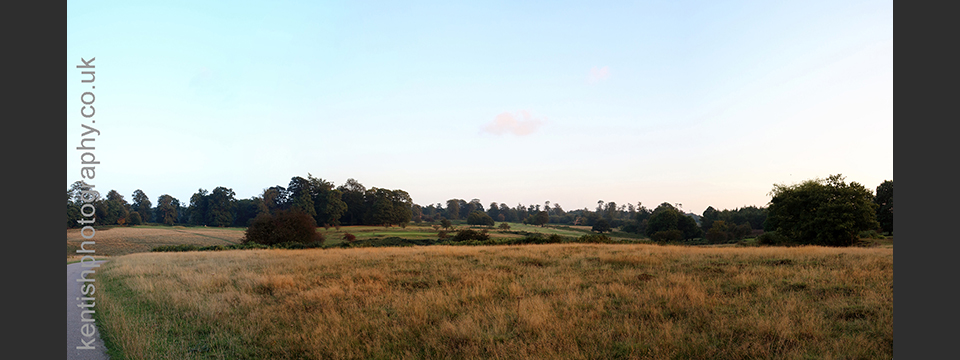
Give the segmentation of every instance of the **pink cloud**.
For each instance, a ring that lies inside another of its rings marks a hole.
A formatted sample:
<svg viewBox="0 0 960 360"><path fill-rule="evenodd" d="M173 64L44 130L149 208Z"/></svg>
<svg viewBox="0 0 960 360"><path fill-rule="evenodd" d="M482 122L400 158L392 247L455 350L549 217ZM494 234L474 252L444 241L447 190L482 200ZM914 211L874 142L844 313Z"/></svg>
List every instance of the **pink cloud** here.
<svg viewBox="0 0 960 360"><path fill-rule="evenodd" d="M590 69L587 79L588 83L596 83L609 77L609 67L605 66L601 68L594 67Z"/></svg>
<svg viewBox="0 0 960 360"><path fill-rule="evenodd" d="M543 121L532 117L528 111L524 110L520 110L517 114L512 114L505 112L496 116L494 120L483 128L484 131L497 135L501 135L507 133L512 133L519 136L529 135L537 130L543 123Z"/></svg>

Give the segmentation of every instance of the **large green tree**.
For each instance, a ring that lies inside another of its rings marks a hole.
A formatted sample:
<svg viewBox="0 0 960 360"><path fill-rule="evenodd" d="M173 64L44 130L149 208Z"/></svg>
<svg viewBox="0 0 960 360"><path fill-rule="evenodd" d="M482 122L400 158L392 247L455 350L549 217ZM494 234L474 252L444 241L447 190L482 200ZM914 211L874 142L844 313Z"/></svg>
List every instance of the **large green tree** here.
<svg viewBox="0 0 960 360"><path fill-rule="evenodd" d="M225 227L231 226L234 220L236 205L235 193L231 188L226 188L221 186L214 189L210 194L208 200L208 218L206 225L212 226Z"/></svg>
<svg viewBox="0 0 960 360"><path fill-rule="evenodd" d="M652 237L659 232L665 232L675 230L680 231L682 239L692 239L702 236L702 231L691 216L685 214L671 204L664 202L654 210L647 223L645 230L647 236Z"/></svg>
<svg viewBox="0 0 960 360"><path fill-rule="evenodd" d="M351 178L342 185L337 188L341 193L341 201L345 204L346 208L340 220L344 225L359 225L364 223L365 207L364 200L368 189L355 179Z"/></svg>
<svg viewBox="0 0 960 360"><path fill-rule="evenodd" d="M129 210L128 209L129 205L120 193L115 190L110 190L107 195L105 200L96 204L96 214L101 224L106 225L122 224L125 223Z"/></svg>
<svg viewBox="0 0 960 360"><path fill-rule="evenodd" d="M314 201L314 190L310 180L297 176L292 178L287 188L288 193L287 204L284 208L290 210L299 211L314 217L317 215Z"/></svg>
<svg viewBox="0 0 960 360"><path fill-rule="evenodd" d="M450 219L456 220L460 218L460 205L462 200L458 199L448 199L447 202L446 213L446 217Z"/></svg>
<svg viewBox="0 0 960 360"><path fill-rule="evenodd" d="M533 222L534 225L539 225L542 227L549 222L550 217L547 211L540 211L533 215L532 216L534 217Z"/></svg>
<svg viewBox="0 0 960 360"><path fill-rule="evenodd" d="M315 217L317 224L339 226L341 217L345 214L348 208L347 204L342 199L343 195L341 191L334 188L334 183L313 176L308 173L308 179L315 209Z"/></svg>
<svg viewBox="0 0 960 360"><path fill-rule="evenodd" d="M141 219L143 222L147 222L151 220L151 210L152 204L149 199L147 195L141 190L137 188L132 195L133 202L131 206L132 210L140 214Z"/></svg>
<svg viewBox="0 0 960 360"><path fill-rule="evenodd" d="M893 180L886 180L877 187L874 202L877 206L877 220L883 232L893 233Z"/></svg>
<svg viewBox="0 0 960 360"><path fill-rule="evenodd" d="M785 185L775 184L771 193L772 197L768 207L769 213L765 227L766 231L774 231L797 243L831 246L848 246L856 243L860 231L877 229L879 225L876 219L876 205L873 201L874 197L870 190L855 182L847 184L842 175L836 174L824 179L808 180L796 185Z"/></svg>
<svg viewBox="0 0 960 360"><path fill-rule="evenodd" d="M196 193L191 196L188 208L189 218L189 224L194 225L207 225L209 204L209 200L208 197L209 193L207 190L200 188L197 193Z"/></svg>
<svg viewBox="0 0 960 360"><path fill-rule="evenodd" d="M159 197L157 201L157 205L154 211L154 221L167 225L173 225L178 222L179 214L181 207L179 200L167 194L164 194Z"/></svg>

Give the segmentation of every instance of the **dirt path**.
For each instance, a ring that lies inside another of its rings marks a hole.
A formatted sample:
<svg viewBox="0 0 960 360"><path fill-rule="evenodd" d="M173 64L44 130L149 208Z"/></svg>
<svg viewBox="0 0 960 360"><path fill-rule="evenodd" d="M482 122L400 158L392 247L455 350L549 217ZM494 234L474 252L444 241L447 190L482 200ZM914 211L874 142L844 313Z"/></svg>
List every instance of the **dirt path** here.
<svg viewBox="0 0 960 360"><path fill-rule="evenodd" d="M67 359L87 360L110 359L106 354L104 344L96 330L96 321L81 321L81 314L85 320L92 318L90 313L83 314L83 310L90 310L97 311L96 299L99 285L96 280L96 273L103 261L83 263L67 264ZM86 296L93 297L95 301L82 301L77 298ZM93 281L87 282L78 281L84 274L86 279L93 279ZM87 286L88 295L81 294L82 286ZM92 269L94 273L81 274ZM89 285L93 285L93 291L91 295ZM93 305L88 307L81 307L80 304Z"/></svg>

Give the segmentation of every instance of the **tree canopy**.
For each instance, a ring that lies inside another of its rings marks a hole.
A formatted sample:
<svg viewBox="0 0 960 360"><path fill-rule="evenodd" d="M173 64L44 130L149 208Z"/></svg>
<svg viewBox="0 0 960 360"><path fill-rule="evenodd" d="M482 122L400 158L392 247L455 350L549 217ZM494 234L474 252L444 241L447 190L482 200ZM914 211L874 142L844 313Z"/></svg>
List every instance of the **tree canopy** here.
<svg viewBox="0 0 960 360"><path fill-rule="evenodd" d="M765 228L766 231L774 231L796 243L832 246L848 246L856 243L860 231L877 229L879 225L876 219L876 206L872 192L858 183L854 182L847 184L841 174L837 174L824 179L807 180L799 184L790 186L775 184L771 193L772 197L768 207L769 214Z"/></svg>
<svg viewBox="0 0 960 360"><path fill-rule="evenodd" d="M877 187L874 201L877 206L877 220L883 232L893 233L893 180L886 180Z"/></svg>

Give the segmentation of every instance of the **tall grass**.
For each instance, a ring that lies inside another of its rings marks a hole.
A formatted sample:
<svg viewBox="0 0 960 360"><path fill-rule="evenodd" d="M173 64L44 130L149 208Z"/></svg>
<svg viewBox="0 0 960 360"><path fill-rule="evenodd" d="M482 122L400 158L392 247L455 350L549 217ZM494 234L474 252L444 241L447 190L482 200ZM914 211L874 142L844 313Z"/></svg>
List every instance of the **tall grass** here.
<svg viewBox="0 0 960 360"><path fill-rule="evenodd" d="M106 263L98 279L100 329L116 359L613 359L724 359L893 358L893 249L796 247L792 248L701 248L643 245L555 244L530 246L373 248L313 250L257 250L190 253L129 254Z"/></svg>

